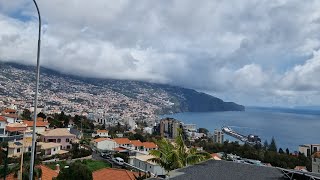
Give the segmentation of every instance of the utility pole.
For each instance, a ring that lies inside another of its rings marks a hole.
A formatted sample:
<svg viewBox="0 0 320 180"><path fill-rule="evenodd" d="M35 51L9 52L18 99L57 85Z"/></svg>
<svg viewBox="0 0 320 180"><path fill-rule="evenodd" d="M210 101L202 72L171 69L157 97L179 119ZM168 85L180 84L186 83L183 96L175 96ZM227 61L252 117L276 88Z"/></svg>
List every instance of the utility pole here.
<svg viewBox="0 0 320 180"><path fill-rule="evenodd" d="M34 118L33 123L32 142L32 148L30 164L30 170L29 177L30 180L33 179L34 167L35 156L36 148L36 135L35 135L37 116L38 97L39 82L40 74L40 54L41 36L41 17L40 13L36 0L33 0L33 2L36 8L38 15L39 26L38 27L38 39L37 56L37 60L36 79L36 87L35 91L34 110Z"/></svg>
<svg viewBox="0 0 320 180"><path fill-rule="evenodd" d="M7 173L8 159L8 145L6 142L5 160L4 163L4 180L6 180ZM2 152L4 149L5 148L2 148Z"/></svg>

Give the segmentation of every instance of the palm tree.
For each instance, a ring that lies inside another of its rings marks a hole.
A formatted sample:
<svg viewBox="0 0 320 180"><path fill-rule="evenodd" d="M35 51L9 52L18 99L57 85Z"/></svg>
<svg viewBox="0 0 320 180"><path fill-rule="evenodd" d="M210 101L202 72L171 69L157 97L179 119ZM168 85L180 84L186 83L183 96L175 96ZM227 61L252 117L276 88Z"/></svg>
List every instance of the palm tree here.
<svg viewBox="0 0 320 180"><path fill-rule="evenodd" d="M175 169L180 168L203 161L209 158L210 158L210 154L209 154L205 152L200 152L195 149L197 148L192 148L188 149L185 144L182 135L182 131L183 130L179 129L179 133L175 140L175 143L171 143L166 139L162 138L157 142L158 148L158 150L153 150L149 153L155 157L148 160L158 164L162 167L164 168L168 175L170 171Z"/></svg>

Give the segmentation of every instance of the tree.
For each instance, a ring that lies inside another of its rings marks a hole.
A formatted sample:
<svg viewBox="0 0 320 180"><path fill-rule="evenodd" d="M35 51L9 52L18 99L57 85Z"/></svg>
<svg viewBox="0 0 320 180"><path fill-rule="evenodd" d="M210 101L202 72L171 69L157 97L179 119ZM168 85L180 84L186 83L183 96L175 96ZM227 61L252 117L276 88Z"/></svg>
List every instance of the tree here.
<svg viewBox="0 0 320 180"><path fill-rule="evenodd" d="M264 142L263 148L264 146L264 150L267 150L269 147L268 141L266 139Z"/></svg>
<svg viewBox="0 0 320 180"><path fill-rule="evenodd" d="M92 173L88 167L80 162L76 161L76 162L70 165L69 168L63 168L60 172L56 179L59 180L93 180Z"/></svg>
<svg viewBox="0 0 320 180"><path fill-rule="evenodd" d="M284 154L284 152L282 148L279 148L279 152L280 154Z"/></svg>
<svg viewBox="0 0 320 180"><path fill-rule="evenodd" d="M37 117L42 117L40 118L46 119L46 115L42 112L38 113Z"/></svg>
<svg viewBox="0 0 320 180"><path fill-rule="evenodd" d="M31 120L31 113L28 109L24 109L22 115L21 113L21 118L27 120Z"/></svg>
<svg viewBox="0 0 320 180"><path fill-rule="evenodd" d="M286 154L288 154L289 156L290 153L288 148L286 148Z"/></svg>
<svg viewBox="0 0 320 180"><path fill-rule="evenodd" d="M205 152L200 152L195 149L197 148L192 148L188 149L185 145L182 135L182 131L183 130L179 129L179 133L175 140L175 143L173 144L167 140L163 138L161 139L157 142L158 148L158 150L154 150L150 151L151 156L152 155L156 157L150 159L148 160L158 164L166 170L167 174L168 175L170 171L175 169L184 167L193 164L200 162L206 159L210 158L210 154L209 154Z"/></svg>
<svg viewBox="0 0 320 180"><path fill-rule="evenodd" d="M268 150L271 151L277 152L277 148L276 143L274 138L273 136L270 144Z"/></svg>

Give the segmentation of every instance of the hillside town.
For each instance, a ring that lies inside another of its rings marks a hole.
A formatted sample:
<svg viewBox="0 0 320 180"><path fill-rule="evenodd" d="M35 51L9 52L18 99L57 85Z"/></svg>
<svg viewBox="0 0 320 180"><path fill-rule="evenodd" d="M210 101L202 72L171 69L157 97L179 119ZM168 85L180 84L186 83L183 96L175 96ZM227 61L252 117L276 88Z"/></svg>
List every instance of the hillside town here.
<svg viewBox="0 0 320 180"><path fill-rule="evenodd" d="M218 129L211 133L206 128L199 128L194 124L186 124L172 118L156 119L153 123L146 122L130 121L124 122L121 118L104 121L98 118L89 120L87 116L75 116L67 115L62 112L54 114L46 114L41 111L36 121L36 159L38 163L36 167L41 173L42 179L62 178L64 171L70 171L73 166L83 166L90 174L94 180L107 179L146 179L157 179L166 178L179 179L183 177L178 169L187 166L197 171L197 166L191 166L195 163L206 163L213 168L218 165L229 167L223 162L230 161L240 166L234 168L246 168L255 165L252 169L243 170L248 176L254 171L261 171L261 177L267 177L271 175L277 177L291 176L298 177L302 176L313 177L318 177L316 173L320 173L320 144L300 145L297 152L286 152L276 148L275 144L254 146L247 144L237 144L240 142L227 142L224 132ZM18 167L23 162L27 163L31 153L33 124L32 113L27 108L20 112L15 104L6 108L2 108L0 118L1 158L2 178L5 174L6 179L21 179L24 175ZM197 161L179 165L174 165L175 161L169 161L170 167L163 165L157 157L157 153L163 152L165 147L169 148L178 148L178 145L186 148L185 156L190 153L199 158ZM263 161L255 156L255 151L266 153ZM287 160L273 160L266 158L266 156L283 158ZM314 174L308 173L311 170Z"/></svg>

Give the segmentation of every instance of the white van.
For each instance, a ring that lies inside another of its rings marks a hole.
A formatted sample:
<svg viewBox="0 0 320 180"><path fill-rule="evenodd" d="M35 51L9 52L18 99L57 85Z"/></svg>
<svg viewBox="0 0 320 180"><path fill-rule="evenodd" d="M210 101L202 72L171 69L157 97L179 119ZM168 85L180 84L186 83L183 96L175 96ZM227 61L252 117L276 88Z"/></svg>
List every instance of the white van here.
<svg viewBox="0 0 320 180"><path fill-rule="evenodd" d="M118 157L117 157L115 159L114 157L114 162L119 165L123 165L124 164L124 160L122 158Z"/></svg>

